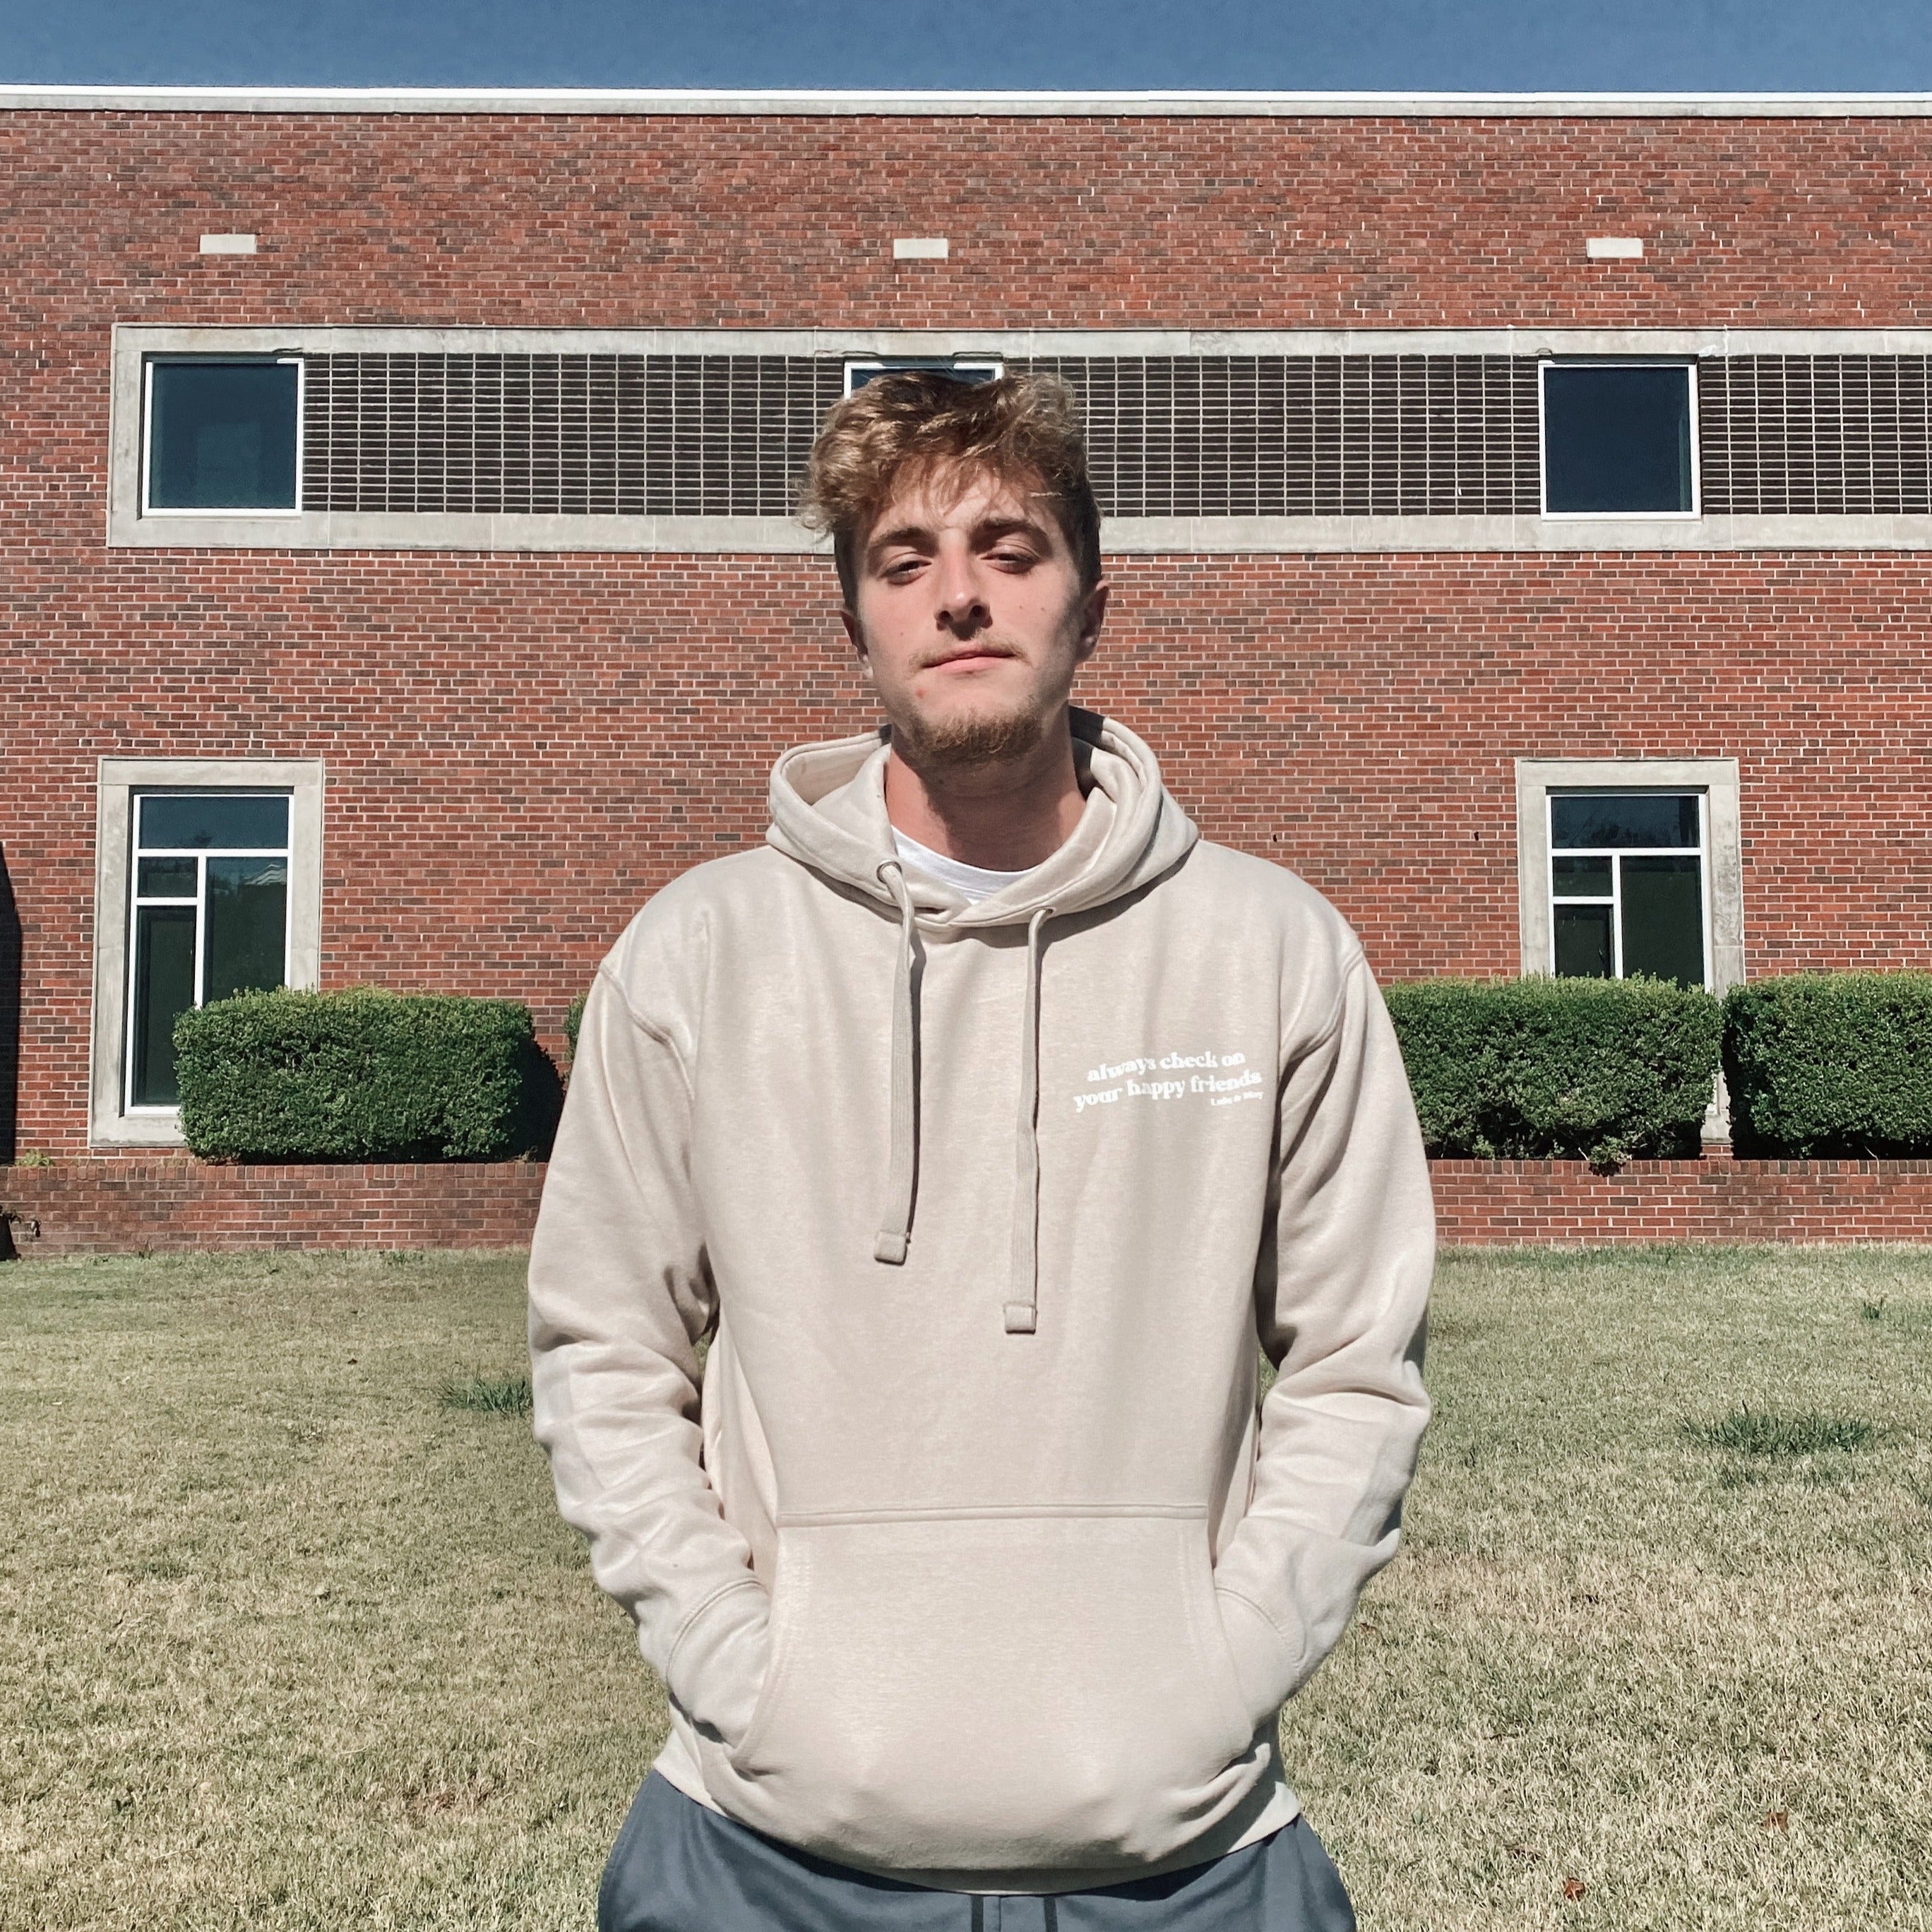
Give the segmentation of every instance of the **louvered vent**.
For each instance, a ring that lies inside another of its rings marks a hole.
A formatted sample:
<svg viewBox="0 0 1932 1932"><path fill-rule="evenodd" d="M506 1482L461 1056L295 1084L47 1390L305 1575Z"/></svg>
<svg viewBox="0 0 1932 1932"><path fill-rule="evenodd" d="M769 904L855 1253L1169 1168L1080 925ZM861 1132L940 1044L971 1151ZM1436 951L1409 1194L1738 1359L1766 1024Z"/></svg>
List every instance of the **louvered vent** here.
<svg viewBox="0 0 1932 1932"><path fill-rule="evenodd" d="M794 507L795 486L823 414L842 392L842 362L828 358L698 356L393 354L319 355L307 360L303 496L305 508L341 512L782 516ZM1110 517L1534 514L1538 502L1535 362L1523 358L1420 356L1069 358L1010 364L1062 374L1084 400L1096 494Z"/></svg>
<svg viewBox="0 0 1932 1932"><path fill-rule="evenodd" d="M394 354L322 355L306 360L303 504L314 510L446 513L784 516L793 507L794 481L824 412L842 392L842 364L824 358L722 356Z"/></svg>
<svg viewBox="0 0 1932 1932"><path fill-rule="evenodd" d="M1700 364L1699 421L1703 510L1709 514L1926 514L1932 510L1932 404L1927 356L1768 356L1718 358Z"/></svg>
<svg viewBox="0 0 1932 1932"><path fill-rule="evenodd" d="M1122 517L1463 515L1537 514L1540 506L1537 363L1501 356L1048 358L1019 366L1060 373L1084 402L1091 474L1104 514Z"/></svg>

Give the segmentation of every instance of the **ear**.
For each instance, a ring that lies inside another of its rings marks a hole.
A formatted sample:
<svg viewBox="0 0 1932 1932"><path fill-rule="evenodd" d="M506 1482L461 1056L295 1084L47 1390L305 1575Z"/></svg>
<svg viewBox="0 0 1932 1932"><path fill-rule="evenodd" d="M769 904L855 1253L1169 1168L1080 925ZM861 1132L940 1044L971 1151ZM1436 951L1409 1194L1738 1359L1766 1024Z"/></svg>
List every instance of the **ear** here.
<svg viewBox="0 0 1932 1932"><path fill-rule="evenodd" d="M861 627L855 613L848 607L842 605L838 611L839 618L857 660L861 675L868 683L873 682L873 665Z"/></svg>
<svg viewBox="0 0 1932 1932"><path fill-rule="evenodd" d="M1095 652L1108 606L1111 586L1104 579L1095 584L1083 598L1076 653L1076 662L1085 662Z"/></svg>

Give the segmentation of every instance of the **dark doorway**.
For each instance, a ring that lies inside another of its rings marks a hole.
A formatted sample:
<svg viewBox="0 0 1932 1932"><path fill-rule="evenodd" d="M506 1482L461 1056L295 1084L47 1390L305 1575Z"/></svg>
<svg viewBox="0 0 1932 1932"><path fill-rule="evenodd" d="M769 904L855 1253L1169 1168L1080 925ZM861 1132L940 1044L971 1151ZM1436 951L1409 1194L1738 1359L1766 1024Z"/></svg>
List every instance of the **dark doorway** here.
<svg viewBox="0 0 1932 1932"><path fill-rule="evenodd" d="M0 1165L11 1164L16 1158L20 1054L22 950L22 927L3 847L0 847Z"/></svg>

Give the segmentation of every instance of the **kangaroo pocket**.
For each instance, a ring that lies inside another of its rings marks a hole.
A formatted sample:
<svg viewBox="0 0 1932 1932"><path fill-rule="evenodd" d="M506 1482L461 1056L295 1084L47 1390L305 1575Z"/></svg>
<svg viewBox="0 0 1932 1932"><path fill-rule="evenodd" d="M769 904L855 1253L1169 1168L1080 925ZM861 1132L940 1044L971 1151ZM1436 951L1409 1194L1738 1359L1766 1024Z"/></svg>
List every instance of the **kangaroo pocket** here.
<svg viewBox="0 0 1932 1932"><path fill-rule="evenodd" d="M1246 1718L1214 1598L1203 1513L1098 1510L1061 1514L960 1513L781 1520L770 1667L748 1730L712 1785L718 1802L745 1821L808 1850L885 1870L962 1872L1129 1867L1170 1856L1212 1826L1250 1790L1267 1762Z"/></svg>

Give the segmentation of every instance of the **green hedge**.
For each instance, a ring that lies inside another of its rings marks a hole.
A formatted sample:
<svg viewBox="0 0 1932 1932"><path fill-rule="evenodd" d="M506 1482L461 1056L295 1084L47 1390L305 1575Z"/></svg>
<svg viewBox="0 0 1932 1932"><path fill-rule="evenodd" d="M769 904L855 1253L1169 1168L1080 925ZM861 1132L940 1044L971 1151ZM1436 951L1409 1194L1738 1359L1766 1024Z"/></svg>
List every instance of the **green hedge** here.
<svg viewBox="0 0 1932 1932"><path fill-rule="evenodd" d="M296 1161L506 1159L542 1148L554 1120L554 1070L536 1045L529 1010L515 1002L356 989L326 994L285 990L242 994L182 1014L175 1028L182 1132L190 1150L206 1159Z"/></svg>
<svg viewBox="0 0 1932 1932"><path fill-rule="evenodd" d="M1725 1000L1724 1064L1732 1112L1734 1147L1739 1154L1826 1157L1914 1157L1932 1154L1932 973L1844 972L1768 978L1734 990Z"/></svg>
<svg viewBox="0 0 1932 1932"><path fill-rule="evenodd" d="M587 999L587 994L580 994L572 1003L567 1011L565 1024L569 1062L573 1064L578 1047L582 1018Z"/></svg>
<svg viewBox="0 0 1932 1932"><path fill-rule="evenodd" d="M1582 1157L1601 1168L1637 1158L1695 1155L1719 1061L1723 1010L1709 994L1660 980L1532 977L1487 982L1450 979L1393 985L1384 989L1430 1152L1441 1156L1484 1158Z"/></svg>

